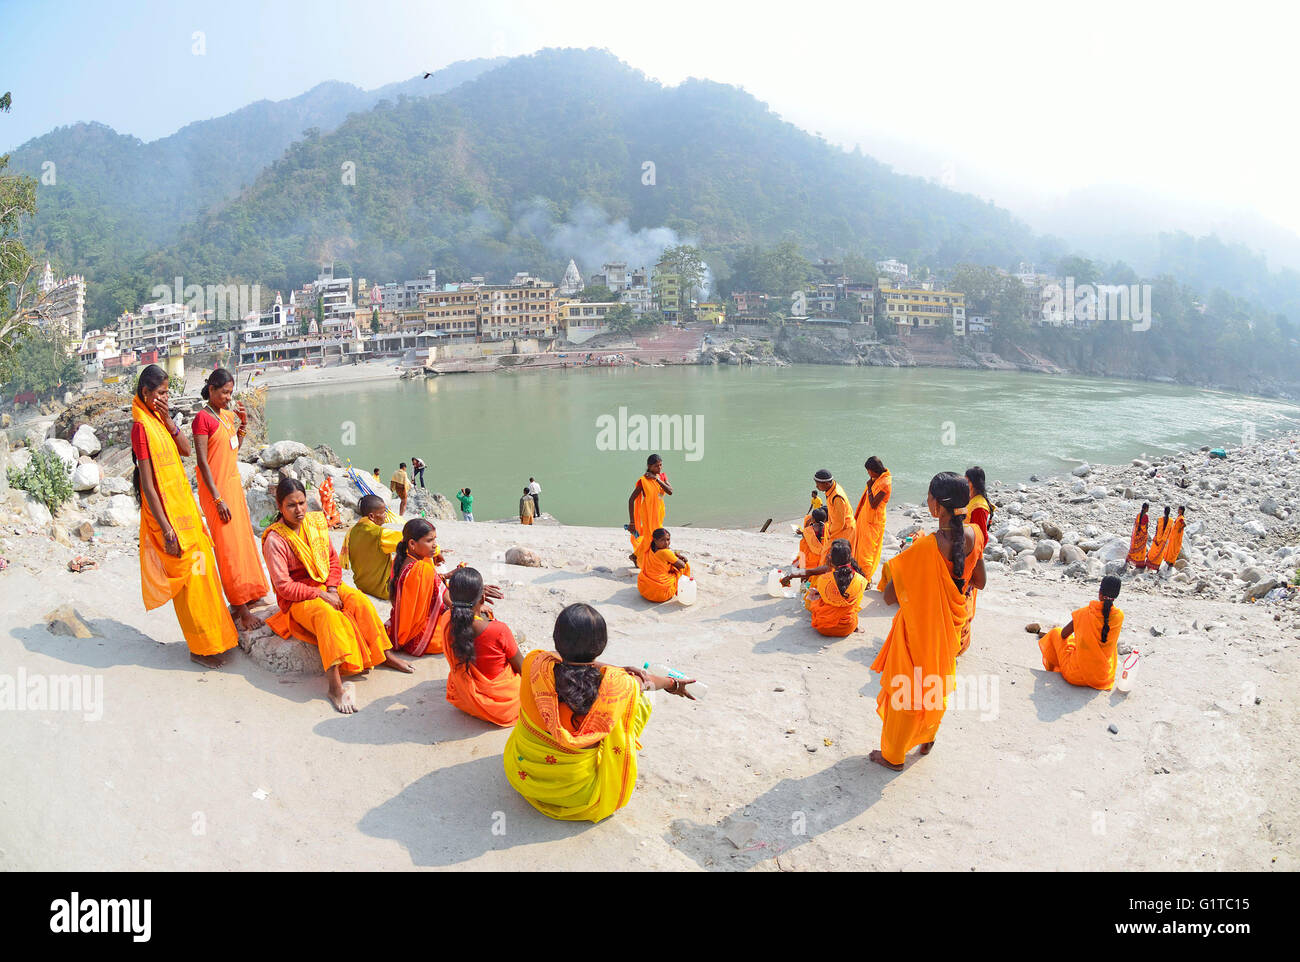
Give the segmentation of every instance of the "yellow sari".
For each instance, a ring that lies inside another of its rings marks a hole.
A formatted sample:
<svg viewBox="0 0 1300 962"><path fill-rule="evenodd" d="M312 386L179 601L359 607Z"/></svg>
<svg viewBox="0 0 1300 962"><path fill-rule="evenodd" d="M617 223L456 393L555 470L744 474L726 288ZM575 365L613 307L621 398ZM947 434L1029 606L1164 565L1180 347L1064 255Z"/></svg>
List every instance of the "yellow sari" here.
<svg viewBox="0 0 1300 962"><path fill-rule="evenodd" d="M562 661L554 653L537 650L527 655L523 666L519 718L504 750L503 763L508 782L537 810L554 819L600 821L627 804L636 784L638 740L652 712L650 701L643 695L638 680L620 669L606 667L597 697L575 735L565 723L570 712L558 699L553 671Z"/></svg>

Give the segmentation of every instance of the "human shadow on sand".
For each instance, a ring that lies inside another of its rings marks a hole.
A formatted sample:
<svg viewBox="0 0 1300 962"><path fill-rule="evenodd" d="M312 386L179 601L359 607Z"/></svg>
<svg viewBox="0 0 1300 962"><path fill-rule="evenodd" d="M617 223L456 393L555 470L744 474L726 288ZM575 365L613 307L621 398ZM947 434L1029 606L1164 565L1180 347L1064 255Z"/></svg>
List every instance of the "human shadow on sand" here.
<svg viewBox="0 0 1300 962"><path fill-rule="evenodd" d="M713 824L702 824L686 819L673 820L664 839L707 871L744 871L783 854L860 816L880 799L885 786L893 779L907 774L888 771L860 755L842 759L831 766L806 777L784 779L744 807Z"/></svg>
<svg viewBox="0 0 1300 962"><path fill-rule="evenodd" d="M1031 669L1035 682L1031 695L1040 721L1055 721L1072 712L1079 710L1092 701L1100 692L1090 687L1072 685L1057 672L1040 669Z"/></svg>
<svg viewBox="0 0 1300 962"><path fill-rule="evenodd" d="M416 867L457 865L493 850L508 850L520 846L572 838L595 827L595 823L558 821L541 815L511 788L505 776L500 751L488 755L432 771L363 816L357 827L368 836L393 840L405 846Z"/></svg>

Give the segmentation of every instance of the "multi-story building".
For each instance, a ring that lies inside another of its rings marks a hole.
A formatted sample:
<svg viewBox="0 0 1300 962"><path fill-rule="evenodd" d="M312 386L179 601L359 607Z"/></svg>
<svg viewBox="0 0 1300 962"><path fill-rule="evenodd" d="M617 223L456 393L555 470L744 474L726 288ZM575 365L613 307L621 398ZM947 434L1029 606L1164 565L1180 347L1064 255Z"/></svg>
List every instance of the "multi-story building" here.
<svg viewBox="0 0 1300 962"><path fill-rule="evenodd" d="M58 336L65 339L70 350L76 350L82 339L84 331L84 314L86 287L84 276L72 275L56 281L49 262L47 260L39 286L39 316L38 327L46 336Z"/></svg>
<svg viewBox="0 0 1300 962"><path fill-rule="evenodd" d="M629 306L635 316L640 317L655 310L653 292L649 286L643 283L627 287L620 296L620 303Z"/></svg>
<svg viewBox="0 0 1300 962"><path fill-rule="evenodd" d="M738 323L766 323L769 310L769 297L766 293L751 291L738 291L731 295L737 309L733 318Z"/></svg>
<svg viewBox="0 0 1300 962"><path fill-rule="evenodd" d="M423 319L422 329L449 337L474 337L478 336L479 320L480 286L473 284L447 285L440 291L423 293L420 297L419 304ZM404 322L402 330L411 330Z"/></svg>
<svg viewBox="0 0 1300 962"><path fill-rule="evenodd" d="M954 331L959 327L965 330L965 306L963 293L913 287L903 288L882 285L878 292L876 314L885 318L899 334L906 335L916 330L941 329L950 320Z"/></svg>
<svg viewBox="0 0 1300 962"><path fill-rule="evenodd" d="M726 323L726 312L725 305L720 302L702 302L697 305L696 312L696 320L718 324Z"/></svg>
<svg viewBox="0 0 1300 962"><path fill-rule="evenodd" d="M677 322L688 306L683 288L681 275L655 271L651 286L653 306L663 314L666 320L671 323Z"/></svg>
<svg viewBox="0 0 1300 962"><path fill-rule="evenodd" d="M77 349L77 353L87 371L102 372L108 360L121 356L117 345L117 332L112 330L92 330L85 333Z"/></svg>
<svg viewBox="0 0 1300 962"><path fill-rule="evenodd" d="M384 310L396 312L419 309L421 295L439 291L436 279L436 270L430 269L423 278L385 284L381 290L381 305Z"/></svg>
<svg viewBox="0 0 1300 962"><path fill-rule="evenodd" d="M117 330L119 351L141 353L164 350L170 344L182 342L199 328L199 317L187 305L174 303L152 303L144 305L137 313L126 312L119 317Z"/></svg>
<svg viewBox="0 0 1300 962"><path fill-rule="evenodd" d="M582 343L594 336L608 331L607 315L622 305L620 301L596 302L584 302L570 299L560 306L560 324L567 340L573 343Z"/></svg>
<svg viewBox="0 0 1300 962"><path fill-rule="evenodd" d="M519 272L509 285L485 285L480 288L479 315L479 336L484 340L498 340L522 337L552 338L558 335L559 323L558 295L555 284L532 277L525 272Z"/></svg>

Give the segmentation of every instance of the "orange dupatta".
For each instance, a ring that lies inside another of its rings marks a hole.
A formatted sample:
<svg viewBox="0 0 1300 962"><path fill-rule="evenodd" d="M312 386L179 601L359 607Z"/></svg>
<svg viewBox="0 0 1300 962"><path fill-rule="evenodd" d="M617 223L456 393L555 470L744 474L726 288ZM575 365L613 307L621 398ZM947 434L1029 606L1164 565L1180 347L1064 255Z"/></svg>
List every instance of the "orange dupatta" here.
<svg viewBox="0 0 1300 962"><path fill-rule="evenodd" d="M643 555L649 553L654 529L662 528L666 513L662 490L657 482L643 476L637 480L642 492L642 498L635 504L633 512L634 526L638 532L638 536L631 536L631 543L639 563L644 563Z"/></svg>
<svg viewBox="0 0 1300 962"><path fill-rule="evenodd" d="M1174 519L1172 529L1164 557L1165 561L1171 565L1175 564L1180 556L1184 534L1185 524L1185 516L1179 516Z"/></svg>
<svg viewBox="0 0 1300 962"><path fill-rule="evenodd" d="M417 657L430 653L440 653L444 650L436 629L445 604L445 586L436 569L431 556L408 563L398 577L389 621L385 626L394 647Z"/></svg>
<svg viewBox="0 0 1300 962"><path fill-rule="evenodd" d="M1167 544L1172 530L1172 519L1167 520L1163 515L1157 519L1156 528L1146 559L1146 568L1158 570L1163 562Z"/></svg>
<svg viewBox="0 0 1300 962"><path fill-rule="evenodd" d="M680 576L690 576L689 563L680 573L672 565L677 559L676 553L667 548L656 551L648 552L643 556L637 581L637 586L642 597L651 602L664 602L670 600L676 596Z"/></svg>
<svg viewBox="0 0 1300 962"><path fill-rule="evenodd" d="M854 559L865 574L866 578L870 580L879 561L884 538L888 501L892 492L892 475L886 470L875 480L874 484L865 488L855 511ZM869 493L873 488L878 493L883 492L884 498L876 508L871 507Z"/></svg>
<svg viewBox="0 0 1300 962"><path fill-rule="evenodd" d="M1147 551L1147 538L1148 520L1140 513L1135 521L1130 543L1130 549L1127 556L1126 561L1135 565L1140 568L1145 566Z"/></svg>
<svg viewBox="0 0 1300 962"><path fill-rule="evenodd" d="M823 635L833 637L846 637L857 628L859 612L865 591L869 584L863 576L854 571L847 594L840 592L832 571L816 577L813 581L819 598L808 603L808 608L812 616L811 623L813 628Z"/></svg>
<svg viewBox="0 0 1300 962"><path fill-rule="evenodd" d="M1113 687L1117 663L1117 641L1125 618L1121 609L1112 604L1105 647L1100 645L1103 620L1102 602L1095 598L1088 606L1072 612L1073 634L1067 639L1061 638L1061 627L1054 627L1039 642L1044 668L1050 671L1059 671L1064 679L1073 685L1090 687L1100 690L1109 690Z"/></svg>
<svg viewBox="0 0 1300 962"><path fill-rule="evenodd" d="M889 575L900 603L887 638L870 670L881 673L881 689L877 699L877 712L882 719L881 754L892 764L901 764L910 748L933 741L946 708L947 699L955 687L956 656L962 625L966 618L966 599L952 578L949 562L940 552L935 534L917 540L889 562Z"/></svg>

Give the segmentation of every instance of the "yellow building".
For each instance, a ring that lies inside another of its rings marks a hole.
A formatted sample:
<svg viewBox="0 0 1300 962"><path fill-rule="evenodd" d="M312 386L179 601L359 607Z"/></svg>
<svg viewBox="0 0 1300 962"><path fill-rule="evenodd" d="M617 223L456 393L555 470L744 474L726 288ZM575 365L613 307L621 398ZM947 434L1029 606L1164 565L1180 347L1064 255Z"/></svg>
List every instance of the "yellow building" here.
<svg viewBox="0 0 1300 962"><path fill-rule="evenodd" d="M961 331L965 330L965 313L964 294L960 292L914 288L900 288L889 286L883 280L878 290L879 305L876 316L884 316L900 335L906 335L917 329L934 329L948 331L950 322L952 329Z"/></svg>
<svg viewBox="0 0 1300 962"><path fill-rule="evenodd" d="M724 304L716 302L702 302L697 305L695 314L698 320L721 324L726 323L726 310Z"/></svg>

